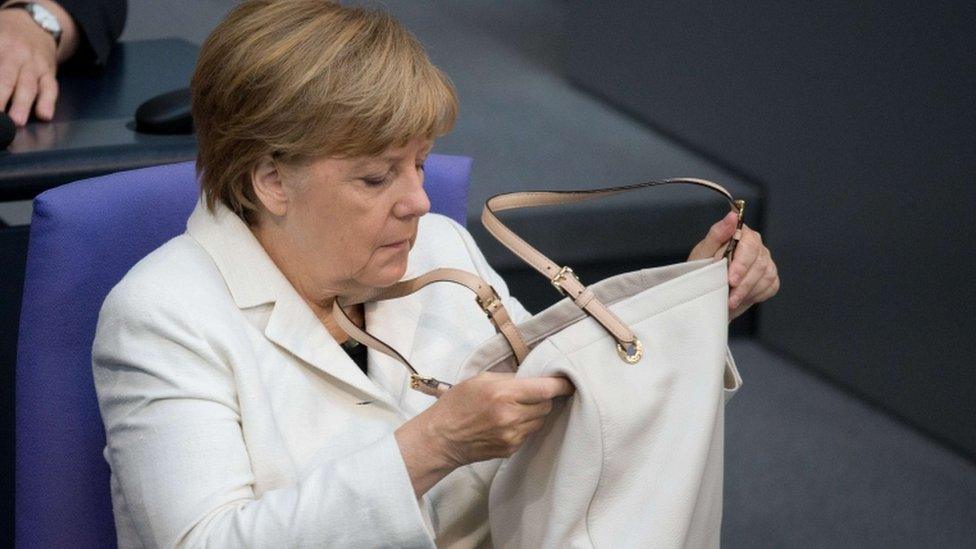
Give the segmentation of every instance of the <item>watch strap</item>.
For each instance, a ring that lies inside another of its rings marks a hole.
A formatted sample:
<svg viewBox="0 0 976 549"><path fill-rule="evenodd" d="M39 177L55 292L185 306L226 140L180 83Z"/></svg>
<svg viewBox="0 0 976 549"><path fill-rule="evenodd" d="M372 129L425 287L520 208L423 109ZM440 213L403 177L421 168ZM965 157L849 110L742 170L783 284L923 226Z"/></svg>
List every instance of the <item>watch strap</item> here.
<svg viewBox="0 0 976 549"><path fill-rule="evenodd" d="M33 14L32 7L39 7L50 13L54 18L54 14L39 4L35 2L17 1L19 2L13 2L0 7L0 9L23 9L29 13L36 24L43 30L53 37L55 41L56 47L59 47L62 34L62 30L54 30L44 27Z"/></svg>

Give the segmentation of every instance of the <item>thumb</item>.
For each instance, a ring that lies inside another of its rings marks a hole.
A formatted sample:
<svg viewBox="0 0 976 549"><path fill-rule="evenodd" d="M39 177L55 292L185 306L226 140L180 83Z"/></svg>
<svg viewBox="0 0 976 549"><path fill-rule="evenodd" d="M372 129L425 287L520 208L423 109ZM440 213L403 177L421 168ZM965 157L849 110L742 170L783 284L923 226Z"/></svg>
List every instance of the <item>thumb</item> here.
<svg viewBox="0 0 976 549"><path fill-rule="evenodd" d="M737 226L738 216L736 212L730 211L726 216L711 226L704 239L695 246L689 256L689 261L692 260L712 257L731 239L735 232Z"/></svg>

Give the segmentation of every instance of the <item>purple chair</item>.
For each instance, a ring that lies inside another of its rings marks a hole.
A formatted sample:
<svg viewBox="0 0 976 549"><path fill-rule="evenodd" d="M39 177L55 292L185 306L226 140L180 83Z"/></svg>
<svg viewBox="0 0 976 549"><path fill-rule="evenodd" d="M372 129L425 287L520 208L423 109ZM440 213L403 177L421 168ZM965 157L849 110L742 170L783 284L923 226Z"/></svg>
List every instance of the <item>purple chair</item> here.
<svg viewBox="0 0 976 549"><path fill-rule="evenodd" d="M16 545L23 548L76 547L113 547L116 543L109 484L110 470L102 455L105 435L95 395L91 371L91 347L99 310L107 293L139 259L185 229L185 223L197 200L198 190L193 163L188 162L128 171L77 182L44 192L34 200L20 327L16 372ZM430 155L426 164L426 186L434 210L465 224L468 182L472 161L469 157Z"/></svg>

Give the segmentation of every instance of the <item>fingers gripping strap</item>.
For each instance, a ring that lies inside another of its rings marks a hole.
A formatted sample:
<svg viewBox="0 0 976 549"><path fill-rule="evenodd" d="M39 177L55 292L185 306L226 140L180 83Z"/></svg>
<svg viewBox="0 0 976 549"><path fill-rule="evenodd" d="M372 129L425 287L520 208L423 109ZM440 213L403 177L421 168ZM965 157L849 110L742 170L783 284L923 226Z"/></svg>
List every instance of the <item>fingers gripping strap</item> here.
<svg viewBox="0 0 976 549"><path fill-rule="evenodd" d="M526 242L500 221L495 213L507 210L548 205L568 204L606 197L642 188L670 184L692 184L709 188L725 196L739 216L737 230L724 254L730 261L736 244L741 237L744 202L734 200L731 194L721 185L704 179L688 178L675 178L661 181L653 181L632 185L582 191L538 191L507 193L494 196L487 201L482 213L482 223L494 237L517 256L549 279L582 309L599 323L620 343L634 343L636 339L632 331L602 303L591 294L575 276L565 276L567 269L561 267Z"/></svg>
<svg viewBox="0 0 976 549"><path fill-rule="evenodd" d="M734 252L738 243L741 239L743 234L741 228L743 224L743 217L744 201L739 200L738 202L742 203L742 207L739 212L739 216L737 228L724 253L724 257L727 257L729 263L731 264Z"/></svg>

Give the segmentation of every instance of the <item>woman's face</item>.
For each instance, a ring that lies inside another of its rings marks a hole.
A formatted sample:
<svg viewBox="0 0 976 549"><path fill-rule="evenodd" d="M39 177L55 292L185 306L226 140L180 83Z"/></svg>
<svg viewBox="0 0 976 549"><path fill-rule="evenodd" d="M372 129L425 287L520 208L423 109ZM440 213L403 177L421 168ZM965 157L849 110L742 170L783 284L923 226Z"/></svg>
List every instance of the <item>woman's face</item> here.
<svg viewBox="0 0 976 549"><path fill-rule="evenodd" d="M371 289L386 287L400 280L406 271L408 254L416 239L419 218L429 211L430 203L423 186L423 164L433 144L432 140L417 138L400 147L392 147L375 157L339 158L322 158L303 166L280 172L285 203L284 215L267 216L280 234L273 239L276 249L269 252L299 291L308 299L316 301L336 295L368 295Z"/></svg>

